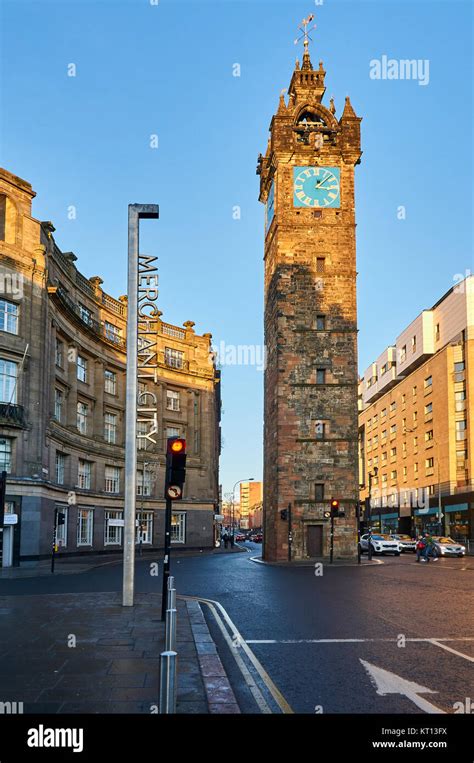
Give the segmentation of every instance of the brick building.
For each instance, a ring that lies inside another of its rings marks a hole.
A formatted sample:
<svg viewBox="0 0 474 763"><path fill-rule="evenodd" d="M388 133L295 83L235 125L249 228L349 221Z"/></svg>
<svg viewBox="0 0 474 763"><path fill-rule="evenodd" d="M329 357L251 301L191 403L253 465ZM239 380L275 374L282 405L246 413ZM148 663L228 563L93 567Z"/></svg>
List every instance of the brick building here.
<svg viewBox="0 0 474 763"><path fill-rule="evenodd" d="M59 551L66 554L121 550L123 507L126 338L127 297L113 298L103 291L100 277L85 278L78 270L74 253L61 251L53 238L54 226L31 217L31 203L35 194L28 182L0 169L0 470L7 470L7 522L3 534L3 565L45 557L51 552L55 508L65 514L65 524L57 527ZM180 328L160 321L158 334L159 370L153 389L159 399L159 441L152 448L143 437L138 439L138 485L137 512L142 525L141 542L145 548L157 548L163 545L164 521L163 491L166 438L177 435L187 437L187 476L183 501L175 504L172 541L186 547L213 546L215 508L218 503L218 467L220 448L220 381L211 352L211 334L197 335L190 320Z"/></svg>
<svg viewBox="0 0 474 763"><path fill-rule="evenodd" d="M302 65L297 61L288 92L288 101L281 95L278 109L270 124L270 136L265 156L259 155L257 172L260 176L260 199L265 205L265 339L268 356L265 376L264 431L264 558L270 560L288 559L288 523L280 519L280 511L292 503L292 555L294 559L325 557L329 554L329 525L323 518L332 497L338 498L346 516L336 520L335 557L353 558L357 546L355 509L358 496L357 417L357 342L354 168L360 161L360 121L347 97L341 117L337 118L333 99L326 107L322 102L325 91L325 73L322 62L313 70L306 42Z"/></svg>
<svg viewBox="0 0 474 763"><path fill-rule="evenodd" d="M263 490L263 482L251 481L249 482L242 482L240 485L240 527L243 529L248 529L251 527L250 520L254 507L262 502Z"/></svg>
<svg viewBox="0 0 474 763"><path fill-rule="evenodd" d="M389 347L366 369L360 384L360 411L359 418L361 499L368 497L369 473L371 484L371 525L383 531L396 530L412 534L426 528L438 532L438 513L442 514L441 531L458 539L474 539L474 481L472 467L474 432L471 424L474 398L474 276L470 276L450 290L431 308L422 312L397 338L395 345Z"/></svg>

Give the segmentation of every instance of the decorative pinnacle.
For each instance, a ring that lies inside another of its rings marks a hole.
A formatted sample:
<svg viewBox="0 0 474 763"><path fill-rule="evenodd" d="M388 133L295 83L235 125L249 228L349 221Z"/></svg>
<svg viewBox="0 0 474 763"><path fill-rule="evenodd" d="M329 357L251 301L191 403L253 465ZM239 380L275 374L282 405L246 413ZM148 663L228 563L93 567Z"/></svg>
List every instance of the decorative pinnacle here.
<svg viewBox="0 0 474 763"><path fill-rule="evenodd" d="M316 28L316 23L308 29L309 26L314 19L314 15L310 14L307 18L303 19L301 23L298 28L301 32L300 36L295 39L294 43L297 44L302 40L304 45L303 64L303 69L312 68L308 49L309 43L312 39L309 32Z"/></svg>

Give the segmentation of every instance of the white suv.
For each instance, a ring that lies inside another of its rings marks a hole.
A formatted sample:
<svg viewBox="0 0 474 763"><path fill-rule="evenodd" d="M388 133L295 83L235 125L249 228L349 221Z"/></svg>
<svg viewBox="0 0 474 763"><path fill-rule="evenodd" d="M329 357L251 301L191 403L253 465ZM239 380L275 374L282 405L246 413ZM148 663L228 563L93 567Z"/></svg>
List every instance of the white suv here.
<svg viewBox="0 0 474 763"><path fill-rule="evenodd" d="M376 533L372 533L371 538L372 553L375 555L378 554L387 554L391 553L399 557L402 549L401 543L395 540L389 535L384 535ZM361 553L368 552L369 542L369 534L367 533L360 537L360 547Z"/></svg>

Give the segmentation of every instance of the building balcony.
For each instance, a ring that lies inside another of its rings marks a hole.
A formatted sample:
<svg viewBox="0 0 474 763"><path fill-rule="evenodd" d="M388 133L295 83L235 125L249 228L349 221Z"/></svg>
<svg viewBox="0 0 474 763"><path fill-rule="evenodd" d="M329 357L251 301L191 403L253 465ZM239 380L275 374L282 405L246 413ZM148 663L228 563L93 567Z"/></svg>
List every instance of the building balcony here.
<svg viewBox="0 0 474 763"><path fill-rule="evenodd" d="M14 404L0 403L0 424L4 426L8 426L24 428L26 427L25 411L23 406Z"/></svg>
<svg viewBox="0 0 474 763"><path fill-rule="evenodd" d="M105 342L122 350L126 348L126 340L120 336L107 331L103 324L100 323L91 317L86 315L81 309L79 305L75 303L61 286L51 286L47 289L51 295L73 320L78 325L89 333Z"/></svg>

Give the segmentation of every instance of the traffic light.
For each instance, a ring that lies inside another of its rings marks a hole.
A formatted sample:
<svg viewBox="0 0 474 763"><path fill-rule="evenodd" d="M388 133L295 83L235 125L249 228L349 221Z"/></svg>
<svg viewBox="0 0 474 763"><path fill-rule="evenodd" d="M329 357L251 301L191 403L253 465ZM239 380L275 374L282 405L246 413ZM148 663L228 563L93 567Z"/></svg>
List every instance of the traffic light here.
<svg viewBox="0 0 474 763"><path fill-rule="evenodd" d="M280 518L284 521L286 521L288 518L288 510L286 509L282 509L280 512Z"/></svg>
<svg viewBox="0 0 474 763"><path fill-rule="evenodd" d="M340 516L339 515L339 501L336 499L331 499L331 505L330 503L331 509L331 516L332 518Z"/></svg>
<svg viewBox="0 0 474 763"><path fill-rule="evenodd" d="M165 484L165 497L177 500L182 498L186 472L186 440L182 438L168 438L167 445L166 477Z"/></svg>

